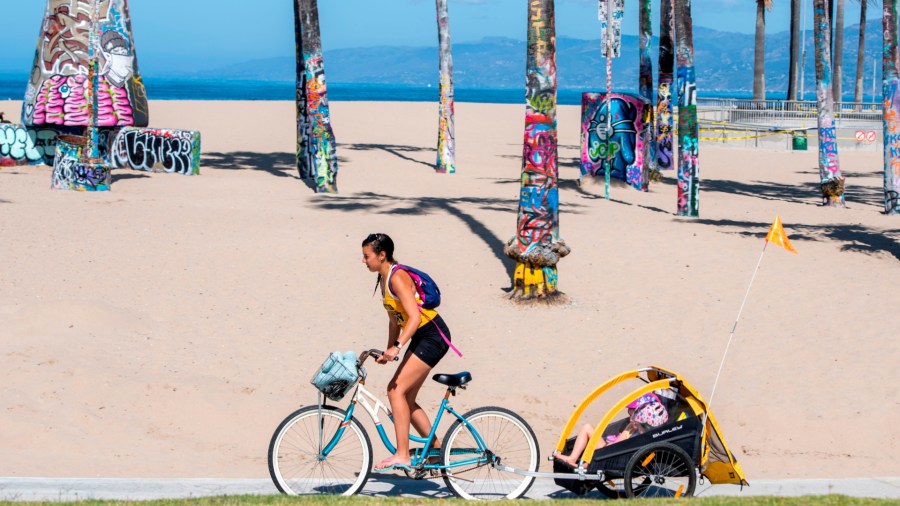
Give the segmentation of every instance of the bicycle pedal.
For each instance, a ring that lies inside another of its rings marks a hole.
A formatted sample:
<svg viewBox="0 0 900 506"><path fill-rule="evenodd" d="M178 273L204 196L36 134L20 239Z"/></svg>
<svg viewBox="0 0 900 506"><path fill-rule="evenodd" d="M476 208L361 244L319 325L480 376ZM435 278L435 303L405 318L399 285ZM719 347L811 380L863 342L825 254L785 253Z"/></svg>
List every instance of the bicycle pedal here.
<svg viewBox="0 0 900 506"><path fill-rule="evenodd" d="M433 469L426 469L428 470L422 469L424 470L418 470L415 474L414 478L418 480L425 479L434 479L443 477L439 470Z"/></svg>

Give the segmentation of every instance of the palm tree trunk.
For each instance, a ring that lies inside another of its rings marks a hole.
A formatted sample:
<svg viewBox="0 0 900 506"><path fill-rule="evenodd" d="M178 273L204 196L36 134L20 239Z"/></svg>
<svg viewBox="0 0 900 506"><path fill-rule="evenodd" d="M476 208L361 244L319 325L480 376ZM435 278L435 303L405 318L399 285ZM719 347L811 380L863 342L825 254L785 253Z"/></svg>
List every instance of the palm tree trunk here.
<svg viewBox="0 0 900 506"><path fill-rule="evenodd" d="M301 178L314 180L317 193L337 193L336 177L338 168L334 134L331 126L320 34L317 0L296 0L294 5L295 25L297 86L297 165Z"/></svg>
<svg viewBox="0 0 900 506"><path fill-rule="evenodd" d="M557 87L555 48L555 17L553 0L531 0L528 4L528 32L526 70L526 117L517 234L507 243L505 254L517 262L513 280L512 298L516 300L544 299L559 295L557 281L557 265L559 258L569 253L569 249L559 237L558 220L558 190L556 97Z"/></svg>
<svg viewBox="0 0 900 506"><path fill-rule="evenodd" d="M641 97L647 101L645 108L646 113L642 121L643 127L641 134L644 140L644 147L641 185L644 191L649 187L649 171L656 171L656 147L654 121L653 92L653 69L650 50L652 42L651 8L652 0L641 0L639 21L640 43L639 92Z"/></svg>
<svg viewBox="0 0 900 506"><path fill-rule="evenodd" d="M800 34L801 14L801 0L791 0L790 29L790 53L789 76L787 100L792 101L797 101L799 96L800 68L800 46L801 38Z"/></svg>
<svg viewBox="0 0 900 506"><path fill-rule="evenodd" d="M438 23L440 88L439 125L436 172L441 173L455 173L454 105L454 91L452 77L452 55L450 38L449 19L447 0L436 0L437 19Z"/></svg>
<svg viewBox="0 0 900 506"><path fill-rule="evenodd" d="M842 72L844 29L844 14L845 0L837 0L834 28L833 61L833 96L835 101L842 102Z"/></svg>
<svg viewBox="0 0 900 506"><path fill-rule="evenodd" d="M885 213L889 215L900 215L900 79L898 79L898 30L897 22L898 8L898 0L884 0L883 35L884 39L883 66L884 170L884 193Z"/></svg>
<svg viewBox="0 0 900 506"><path fill-rule="evenodd" d="M819 172L824 205L843 205L844 180L840 171L833 110L832 79L830 51L830 39L829 21L826 13L826 0L814 0L814 24L816 72L817 107L819 154Z"/></svg>
<svg viewBox="0 0 900 506"><path fill-rule="evenodd" d="M693 57L694 53L692 31L691 0L675 0L675 7L677 75L679 92L678 97L678 128L679 142L678 193L677 214L681 216L699 217L699 146L696 101L696 83Z"/></svg>
<svg viewBox="0 0 900 506"><path fill-rule="evenodd" d="M661 0L659 50L659 67L657 83L656 135L657 141L657 166L659 170L667 170L675 168L673 153L674 124L673 119L672 89L674 66L674 21L673 0Z"/></svg>
<svg viewBox="0 0 900 506"><path fill-rule="evenodd" d="M765 100L765 0L757 0L757 9L755 39L754 69L753 96L753 100Z"/></svg>
<svg viewBox="0 0 900 506"><path fill-rule="evenodd" d="M827 16L829 31L829 43L833 42L834 38L834 22L835 4L835 0L828 0L827 11L826 16ZM829 48L832 50L832 59L833 57L833 48ZM833 64L833 60L831 63Z"/></svg>
<svg viewBox="0 0 900 506"><path fill-rule="evenodd" d="M863 86L864 76L865 54L866 17L867 13L867 5L869 0L860 0L860 11L859 34L856 68L856 78L854 92L854 102L859 103L863 102ZM875 99L873 96L873 103Z"/></svg>

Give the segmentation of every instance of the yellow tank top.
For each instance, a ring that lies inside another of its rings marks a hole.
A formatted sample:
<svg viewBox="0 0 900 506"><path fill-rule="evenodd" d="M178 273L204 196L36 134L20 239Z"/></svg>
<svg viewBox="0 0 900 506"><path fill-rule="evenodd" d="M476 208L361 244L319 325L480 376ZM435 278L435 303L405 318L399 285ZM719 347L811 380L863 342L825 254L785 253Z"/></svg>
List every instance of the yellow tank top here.
<svg viewBox="0 0 900 506"><path fill-rule="evenodd" d="M395 318L399 326L403 328L408 320L408 316L398 298L394 297L390 285L390 279L394 272L394 265L385 283L383 306L386 310L390 318ZM418 293L414 290L414 294L416 301L420 306L419 310L422 317L418 329L431 322L438 314L437 310L421 308L422 303Z"/></svg>

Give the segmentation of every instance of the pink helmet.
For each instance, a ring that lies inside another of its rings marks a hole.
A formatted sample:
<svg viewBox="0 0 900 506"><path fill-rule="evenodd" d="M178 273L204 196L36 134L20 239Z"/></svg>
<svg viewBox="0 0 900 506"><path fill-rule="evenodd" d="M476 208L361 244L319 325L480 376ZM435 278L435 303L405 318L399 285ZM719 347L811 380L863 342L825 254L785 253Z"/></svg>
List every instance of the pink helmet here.
<svg viewBox="0 0 900 506"><path fill-rule="evenodd" d="M668 413L657 395L649 393L642 396L631 403L626 408L635 410L631 416L631 420L654 427L658 427L664 424L668 421Z"/></svg>

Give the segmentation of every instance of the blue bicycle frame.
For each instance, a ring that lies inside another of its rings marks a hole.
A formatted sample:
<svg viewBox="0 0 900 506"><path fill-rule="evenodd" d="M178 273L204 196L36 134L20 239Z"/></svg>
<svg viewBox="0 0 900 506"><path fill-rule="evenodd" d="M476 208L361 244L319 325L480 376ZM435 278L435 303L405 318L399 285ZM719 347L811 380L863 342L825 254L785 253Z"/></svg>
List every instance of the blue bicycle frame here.
<svg viewBox="0 0 900 506"><path fill-rule="evenodd" d="M457 467L488 464L490 458L489 450L483 439L476 429L469 423L467 419L452 408L449 402L450 391L448 390L441 402L436 418L433 422L431 431L427 437L421 437L411 434L409 438L411 442L424 445L411 456L411 467L423 469L445 469ZM449 413L462 423L474 438L477 448L455 449L451 451L453 455L472 455L471 458L440 464L428 464L426 458L440 455L430 448L435 437L437 428L445 411ZM323 461L339 442L351 420L357 405L361 405L372 419L382 443L390 453L395 453L396 448L389 438L378 416L378 411L384 411L389 420L393 423L393 417L384 404L361 384L356 389L344 418L338 430L324 446L318 458Z"/></svg>

